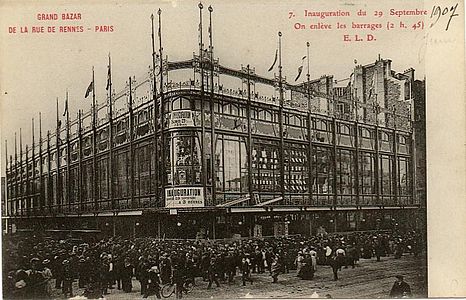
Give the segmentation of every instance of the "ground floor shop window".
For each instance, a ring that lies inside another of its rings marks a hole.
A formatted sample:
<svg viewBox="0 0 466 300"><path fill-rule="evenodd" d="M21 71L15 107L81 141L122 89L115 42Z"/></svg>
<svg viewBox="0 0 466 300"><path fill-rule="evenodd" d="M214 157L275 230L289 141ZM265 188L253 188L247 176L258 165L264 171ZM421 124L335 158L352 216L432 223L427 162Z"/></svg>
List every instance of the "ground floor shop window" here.
<svg viewBox="0 0 466 300"><path fill-rule="evenodd" d="M169 185L184 185L201 184L201 152L200 133L192 131L187 131L185 132L178 132L170 134L166 138L166 155L170 163L169 168L166 169L167 179Z"/></svg>
<svg viewBox="0 0 466 300"><path fill-rule="evenodd" d="M278 143L274 141L254 140L252 152L252 173L253 190L261 193L280 192L281 189L280 184L279 150Z"/></svg>

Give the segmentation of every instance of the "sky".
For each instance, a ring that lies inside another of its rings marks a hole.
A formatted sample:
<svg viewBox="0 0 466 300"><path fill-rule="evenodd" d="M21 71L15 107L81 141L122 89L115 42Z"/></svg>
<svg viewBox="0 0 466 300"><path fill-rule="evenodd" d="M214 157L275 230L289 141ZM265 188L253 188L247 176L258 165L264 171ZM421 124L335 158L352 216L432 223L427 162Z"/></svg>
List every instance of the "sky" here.
<svg viewBox="0 0 466 300"><path fill-rule="evenodd" d="M79 109L90 110L91 98L84 99L84 94L91 79L94 66L97 103L103 103L106 95L105 87L109 52L112 59L112 76L113 86L117 92L123 89L129 76L146 77L151 60L151 25L150 16L153 12L157 20L157 9L162 8L162 34L164 55L171 61L191 59L194 52L198 51L199 10L197 1L140 1L136 3L111 1L94 4L90 2L59 4L24 2L16 3L7 1L1 4L0 33L0 73L1 161L5 156L5 139L8 144L8 154L13 154L15 132L22 128L23 145L30 144L32 135L31 122L35 118L35 137L39 136L38 115L41 111L43 133L55 129L56 101L58 96L60 115L63 110L65 94L68 89L70 117L75 117ZM421 30L386 30L387 20L397 25L401 18L387 16L390 9L423 9L423 1L394 1L386 2L366 1L291 1L284 3L278 1L232 2L214 0L204 2L203 17L205 45L208 37L208 6L212 5L214 55L222 65L236 69L249 64L255 68L257 74L272 78L274 73L266 71L273 62L278 39L277 32L282 31L282 62L284 75L292 84L306 50L306 43L310 41L310 73L312 79L328 74L334 75L336 80L350 77L355 60L360 64L373 63L379 55L392 60L392 68L399 73L413 66L416 71L416 78L423 79L425 72L424 52L425 32ZM31 33L31 26L57 26L74 25L83 26L84 33ZM305 11L350 11L351 17L328 17L324 19L303 16ZM353 40L355 32L360 35L371 34L376 37L376 41L348 42L343 41L345 33ZM352 29L352 22L363 23L380 23L384 28L376 30L363 29L357 30ZM296 23L308 25L331 24L332 30L293 29ZM63 13L81 13L81 20L61 20ZM58 20L38 20L38 14L58 13ZM95 32L95 26L113 26L113 32ZM9 33L12 26L19 32L26 25L29 33ZM337 22L347 24L347 30L335 29ZM367 17L353 16L361 9L367 11ZM412 23L423 18L410 16L406 20ZM375 10L384 13L382 18L375 17Z"/></svg>

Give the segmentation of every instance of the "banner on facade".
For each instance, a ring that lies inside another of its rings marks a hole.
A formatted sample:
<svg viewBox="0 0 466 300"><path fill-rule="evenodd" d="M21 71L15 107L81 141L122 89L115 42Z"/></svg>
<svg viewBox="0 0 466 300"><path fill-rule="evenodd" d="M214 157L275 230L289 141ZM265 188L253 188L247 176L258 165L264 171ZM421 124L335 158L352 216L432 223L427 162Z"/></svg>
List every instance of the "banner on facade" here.
<svg viewBox="0 0 466 300"><path fill-rule="evenodd" d="M190 127L194 126L194 121L193 114L191 110L179 110L171 112L170 117L169 128L186 127Z"/></svg>
<svg viewBox="0 0 466 300"><path fill-rule="evenodd" d="M166 188L165 190L166 208L176 208L197 207L204 207L204 196L202 187L180 187L178 188Z"/></svg>

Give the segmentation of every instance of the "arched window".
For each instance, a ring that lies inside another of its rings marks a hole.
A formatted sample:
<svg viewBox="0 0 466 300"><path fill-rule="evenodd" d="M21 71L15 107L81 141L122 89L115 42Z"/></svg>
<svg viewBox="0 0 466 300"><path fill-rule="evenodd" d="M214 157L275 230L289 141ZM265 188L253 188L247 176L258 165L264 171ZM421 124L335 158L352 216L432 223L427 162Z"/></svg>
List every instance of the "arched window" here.
<svg viewBox="0 0 466 300"><path fill-rule="evenodd" d="M367 129L365 128L361 128L361 137L364 138L371 138L371 132Z"/></svg>
<svg viewBox="0 0 466 300"><path fill-rule="evenodd" d="M389 136L388 133L382 131L381 133L380 131L380 140L386 142L390 141L389 140Z"/></svg>
<svg viewBox="0 0 466 300"><path fill-rule="evenodd" d="M190 99L185 98L181 98L181 105L182 107L180 108L185 109L191 109L191 103Z"/></svg>
<svg viewBox="0 0 466 300"><path fill-rule="evenodd" d="M340 124L340 133L346 135L350 135L350 127L348 125L344 124Z"/></svg>
<svg viewBox="0 0 466 300"><path fill-rule="evenodd" d="M265 116L265 120L268 121L272 121L272 113L268 111L264 111Z"/></svg>
<svg viewBox="0 0 466 300"><path fill-rule="evenodd" d="M173 110L177 110L181 109L181 99L179 98L177 99L175 99L172 104L172 106Z"/></svg>
<svg viewBox="0 0 466 300"><path fill-rule="evenodd" d="M237 106L233 104L231 104L231 114L236 116L239 115L239 111Z"/></svg>
<svg viewBox="0 0 466 300"><path fill-rule="evenodd" d="M231 114L231 107L229 103L225 103L223 106L223 113L226 114Z"/></svg>
<svg viewBox="0 0 466 300"><path fill-rule="evenodd" d="M407 141L406 137L402 135L399 135L399 144L404 145L406 145Z"/></svg>
<svg viewBox="0 0 466 300"><path fill-rule="evenodd" d="M327 131L327 124L326 120L315 120L314 127L314 129L325 131Z"/></svg>
<svg viewBox="0 0 466 300"><path fill-rule="evenodd" d="M178 98L174 100L173 99L172 108L174 110L187 109L191 109L191 102L189 99L185 98Z"/></svg>
<svg viewBox="0 0 466 300"><path fill-rule="evenodd" d="M292 115L294 116L291 116L290 120L290 124L296 126L300 126L300 119L296 116Z"/></svg>

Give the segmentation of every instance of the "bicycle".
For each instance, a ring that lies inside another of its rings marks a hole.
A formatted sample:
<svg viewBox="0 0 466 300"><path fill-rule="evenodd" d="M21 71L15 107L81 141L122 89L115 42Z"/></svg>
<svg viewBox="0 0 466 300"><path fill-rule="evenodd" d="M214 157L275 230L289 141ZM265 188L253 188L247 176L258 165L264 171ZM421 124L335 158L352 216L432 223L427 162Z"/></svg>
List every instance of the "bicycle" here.
<svg viewBox="0 0 466 300"><path fill-rule="evenodd" d="M161 294L163 298L167 298L174 294L175 292L175 284L173 281L162 286L161 290ZM194 286L194 281L191 279L186 278L183 283L183 291L181 291L186 293L184 294L187 294L193 290Z"/></svg>

